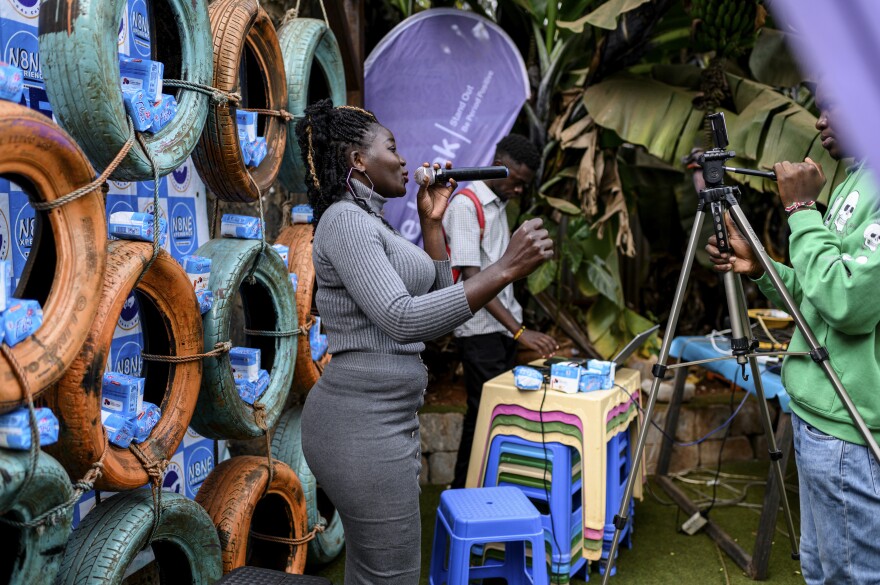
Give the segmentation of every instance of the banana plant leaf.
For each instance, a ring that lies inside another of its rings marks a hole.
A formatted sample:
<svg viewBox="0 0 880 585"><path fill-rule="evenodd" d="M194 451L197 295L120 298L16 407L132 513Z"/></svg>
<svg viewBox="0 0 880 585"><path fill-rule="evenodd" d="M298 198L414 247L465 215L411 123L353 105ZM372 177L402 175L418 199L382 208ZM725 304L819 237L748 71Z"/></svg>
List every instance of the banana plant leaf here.
<svg viewBox="0 0 880 585"><path fill-rule="evenodd" d="M588 14L574 21L557 21L557 27L567 29L577 34L582 33L586 24L609 30L615 30L617 27L617 20L619 16L636 8L650 0L609 0Z"/></svg>
<svg viewBox="0 0 880 585"><path fill-rule="evenodd" d="M786 36L782 31L765 27L760 31L749 57L749 68L756 80L771 86L780 87L790 87L798 84L805 79L800 70L800 66L788 48Z"/></svg>

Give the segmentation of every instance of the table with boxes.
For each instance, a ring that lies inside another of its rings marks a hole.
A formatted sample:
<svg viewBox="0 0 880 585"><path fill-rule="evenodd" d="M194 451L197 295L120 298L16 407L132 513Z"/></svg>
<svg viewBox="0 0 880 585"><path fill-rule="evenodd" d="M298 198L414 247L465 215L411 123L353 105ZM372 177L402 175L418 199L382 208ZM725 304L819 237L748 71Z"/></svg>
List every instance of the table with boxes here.
<svg viewBox="0 0 880 585"><path fill-rule="evenodd" d="M592 361L584 363L556 363L546 375L536 366L507 372L487 382L483 388L466 483L467 487L515 486L523 491L541 512L545 533L545 552L552 583L564 583L590 563L607 557L614 531L612 520L618 510L632 464L630 430L638 424L639 372L626 368L615 370L613 363ZM490 544L480 550L484 563L500 557L504 545ZM631 546L632 514L623 535L623 543ZM642 498L642 484L639 480L634 491L635 498Z"/></svg>

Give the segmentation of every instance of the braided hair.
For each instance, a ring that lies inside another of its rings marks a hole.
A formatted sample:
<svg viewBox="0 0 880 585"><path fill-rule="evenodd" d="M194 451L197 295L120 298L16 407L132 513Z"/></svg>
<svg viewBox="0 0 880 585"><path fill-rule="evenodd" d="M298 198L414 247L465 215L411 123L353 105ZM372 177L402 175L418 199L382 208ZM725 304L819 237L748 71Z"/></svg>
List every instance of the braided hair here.
<svg viewBox="0 0 880 585"><path fill-rule="evenodd" d="M330 99L324 99L305 108L304 117L297 122L296 132L303 161L306 168L306 183L308 199L314 213L314 225L317 226L321 216L331 204L343 197L347 190L346 181L350 168L347 156L349 149L355 146L365 148L369 145L367 141L373 130L373 126L379 124L373 113L357 107L344 105L335 108ZM389 229L395 229L372 210L363 198L355 196L352 200L370 214L380 218Z"/></svg>

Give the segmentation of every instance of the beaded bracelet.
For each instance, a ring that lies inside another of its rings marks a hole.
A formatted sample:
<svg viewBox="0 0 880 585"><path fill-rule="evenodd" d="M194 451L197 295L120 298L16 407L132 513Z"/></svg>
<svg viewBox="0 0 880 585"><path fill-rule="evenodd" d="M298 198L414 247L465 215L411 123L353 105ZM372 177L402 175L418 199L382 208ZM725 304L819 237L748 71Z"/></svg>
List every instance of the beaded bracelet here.
<svg viewBox="0 0 880 585"><path fill-rule="evenodd" d="M514 335L513 338L514 341L518 340L519 338L527 328L524 324Z"/></svg>
<svg viewBox="0 0 880 585"><path fill-rule="evenodd" d="M806 207L810 207L815 205L815 201L812 200L803 202L798 201L786 207L785 206L785 211L789 216L795 211L801 208Z"/></svg>

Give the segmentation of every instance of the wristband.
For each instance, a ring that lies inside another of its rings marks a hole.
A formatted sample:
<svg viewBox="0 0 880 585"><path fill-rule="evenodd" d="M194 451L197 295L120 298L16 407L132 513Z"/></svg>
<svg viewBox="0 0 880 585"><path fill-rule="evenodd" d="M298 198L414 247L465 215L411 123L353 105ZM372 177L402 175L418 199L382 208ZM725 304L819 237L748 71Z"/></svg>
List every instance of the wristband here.
<svg viewBox="0 0 880 585"><path fill-rule="evenodd" d="M815 201L811 200L803 202L799 201L785 207L785 211L789 216L795 211L801 208L806 207L810 207L815 205Z"/></svg>
<svg viewBox="0 0 880 585"><path fill-rule="evenodd" d="M518 340L519 338L527 328L524 324L514 335L513 338L514 341Z"/></svg>

